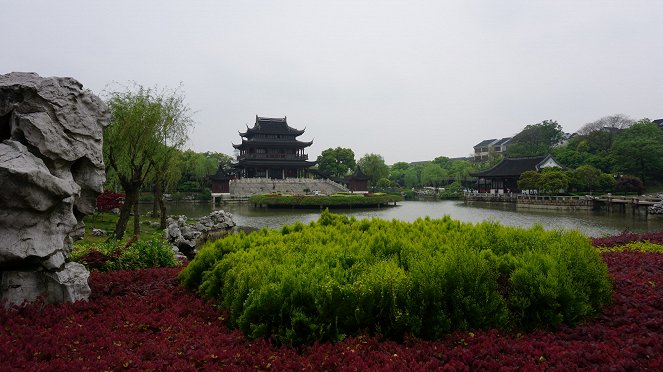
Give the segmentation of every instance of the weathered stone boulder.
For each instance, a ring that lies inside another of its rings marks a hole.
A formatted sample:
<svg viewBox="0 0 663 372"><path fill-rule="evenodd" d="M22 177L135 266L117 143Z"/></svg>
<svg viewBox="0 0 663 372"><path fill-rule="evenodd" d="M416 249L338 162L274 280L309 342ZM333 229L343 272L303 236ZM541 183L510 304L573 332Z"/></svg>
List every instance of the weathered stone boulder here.
<svg viewBox="0 0 663 372"><path fill-rule="evenodd" d="M83 216L94 211L96 197L101 191L105 176L102 148L103 129L109 122L110 114L105 104L91 92L82 89L82 84L71 78L43 78L33 73L11 73L0 76L0 191L0 295L0 300L12 305L31 300L45 294L49 302L75 301L88 298L87 271L80 265L66 262L73 239L80 235Z"/></svg>
<svg viewBox="0 0 663 372"><path fill-rule="evenodd" d="M662 200L662 201L649 207L648 210L649 213L654 214L663 214L663 195L659 194L658 193L658 198Z"/></svg>
<svg viewBox="0 0 663 372"><path fill-rule="evenodd" d="M194 224L187 223L187 217L182 215L175 218L171 217L167 218L167 227L164 231L166 239L172 244L176 253L180 253L189 258L194 258L197 248L209 240L222 237L226 234L237 229L231 213L221 211L214 211L207 216L202 217Z"/></svg>

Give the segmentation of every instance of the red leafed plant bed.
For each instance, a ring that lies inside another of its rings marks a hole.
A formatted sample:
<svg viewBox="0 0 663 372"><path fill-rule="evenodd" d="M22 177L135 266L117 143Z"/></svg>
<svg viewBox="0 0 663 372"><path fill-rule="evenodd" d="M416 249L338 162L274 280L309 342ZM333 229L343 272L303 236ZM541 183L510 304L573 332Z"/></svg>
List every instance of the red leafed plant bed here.
<svg viewBox="0 0 663 372"><path fill-rule="evenodd" d="M644 233L641 234L632 232L625 231L618 235L605 237L595 238L592 239L592 244L596 247L605 247L605 248L617 246L633 242L640 242L649 241L650 243L663 245L663 231Z"/></svg>
<svg viewBox="0 0 663 372"><path fill-rule="evenodd" d="M225 327L226 314L178 286L177 275L180 269L149 269L133 271L93 272L90 278L92 294L89 302L59 305L33 304L19 310L5 311L0 309L0 364L2 370L109 370L130 369L153 370L318 369L346 370L515 369L642 369L661 370L663 366L663 279L663 254L630 252L619 253L607 252L602 254L609 267L615 286L613 301L602 314L576 327L562 326L553 330L539 330L523 334L494 331L456 332L439 341L406 340L402 343L383 341L376 337L354 337L335 344L316 344L299 348L278 347L263 339L249 341L238 331Z"/></svg>

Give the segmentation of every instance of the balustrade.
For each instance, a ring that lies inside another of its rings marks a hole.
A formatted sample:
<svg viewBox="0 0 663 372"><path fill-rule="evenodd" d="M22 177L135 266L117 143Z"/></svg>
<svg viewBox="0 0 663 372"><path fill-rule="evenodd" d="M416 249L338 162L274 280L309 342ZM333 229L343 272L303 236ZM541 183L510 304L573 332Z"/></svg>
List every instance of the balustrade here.
<svg viewBox="0 0 663 372"><path fill-rule="evenodd" d="M238 160L255 159L275 159L298 160L308 160L308 154L301 155L291 154L285 154L263 153L262 154L256 153L251 153L238 156Z"/></svg>

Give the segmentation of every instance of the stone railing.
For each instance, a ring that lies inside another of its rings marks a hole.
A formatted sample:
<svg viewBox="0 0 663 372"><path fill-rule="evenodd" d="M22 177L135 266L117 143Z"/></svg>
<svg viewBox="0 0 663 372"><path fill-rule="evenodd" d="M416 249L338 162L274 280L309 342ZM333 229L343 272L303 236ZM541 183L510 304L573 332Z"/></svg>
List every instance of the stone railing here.
<svg viewBox="0 0 663 372"><path fill-rule="evenodd" d="M513 203L520 205L540 205L563 206L573 207L580 206L591 206L594 198L590 196L561 196L539 195L534 195L510 193L465 193L464 197L466 201L504 202Z"/></svg>
<svg viewBox="0 0 663 372"><path fill-rule="evenodd" d="M308 160L308 155L283 154L265 153L260 154L258 153L251 153L249 154L239 155L237 159L239 160L250 159L278 159L299 160Z"/></svg>

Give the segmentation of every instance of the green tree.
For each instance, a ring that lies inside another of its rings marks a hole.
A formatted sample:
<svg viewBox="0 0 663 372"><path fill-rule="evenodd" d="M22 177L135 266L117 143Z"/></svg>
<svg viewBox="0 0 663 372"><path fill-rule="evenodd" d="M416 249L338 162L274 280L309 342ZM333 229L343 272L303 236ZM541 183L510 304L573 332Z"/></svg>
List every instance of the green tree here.
<svg viewBox="0 0 663 372"><path fill-rule="evenodd" d="M574 188L579 191L589 191L590 193L600 188L602 180L601 179L602 172L599 170L589 165L583 165L578 167L574 170L570 172L570 187Z"/></svg>
<svg viewBox="0 0 663 372"><path fill-rule="evenodd" d="M617 182L614 177L610 174L605 173L601 173L598 190L603 191L611 191L615 189Z"/></svg>
<svg viewBox="0 0 663 372"><path fill-rule="evenodd" d="M377 181L376 186L377 188L384 189L391 187L392 185L391 181L387 178L382 178Z"/></svg>
<svg viewBox="0 0 663 372"><path fill-rule="evenodd" d="M616 170L625 174L638 176L642 181L645 186L652 181L663 180L663 130L655 124L647 119L643 119L624 130L615 138L611 152L614 157Z"/></svg>
<svg viewBox="0 0 663 372"><path fill-rule="evenodd" d="M569 179L565 171L555 167L546 168L541 171L539 185L539 189L545 193L550 194L556 194L562 191L567 189L569 184Z"/></svg>
<svg viewBox="0 0 663 372"><path fill-rule="evenodd" d="M392 165L389 169L389 174L388 178L389 178L391 182L401 187L405 187L405 176L406 172L411 168L410 164L403 162L397 162Z"/></svg>
<svg viewBox="0 0 663 372"><path fill-rule="evenodd" d="M600 153L595 153L589 152L586 140L576 138L575 138L570 141L567 145L556 148L552 151L556 159L561 163L570 168L576 168L583 165L588 165L605 172L611 173L614 166L613 158L608 152Z"/></svg>
<svg viewBox="0 0 663 372"><path fill-rule="evenodd" d="M403 179L405 188L412 188L421 187L420 174L421 167L417 166L415 167L411 167L406 171L405 171Z"/></svg>
<svg viewBox="0 0 663 372"><path fill-rule="evenodd" d="M191 150L187 150L181 153L181 168L182 176L177 185L177 190L183 192L202 191L207 186L207 177L217 172L219 165L224 171L230 172L231 166L232 158L226 154L215 152L210 152L198 153Z"/></svg>
<svg viewBox="0 0 663 372"><path fill-rule="evenodd" d="M166 229L166 207L163 198L163 190L169 185L175 182L181 174L179 164L176 160L180 149L187 142L189 129L193 127L190 108L186 105L183 93L179 89L171 92L163 91L154 97L161 107L161 121L157 128L157 143L154 154L150 159L152 166L152 176L154 187L154 195L155 205L159 206L160 224L161 229Z"/></svg>
<svg viewBox="0 0 663 372"><path fill-rule="evenodd" d="M470 161L464 160L453 160L450 164L447 170L450 175L458 181L462 180L469 176L469 174L475 170L473 165Z"/></svg>
<svg viewBox="0 0 663 372"><path fill-rule="evenodd" d="M528 125L512 139L507 150L509 156L526 156L543 155L549 153L553 147L560 143L564 137L563 129L556 121L550 120L546 120L540 123Z"/></svg>
<svg viewBox="0 0 663 372"><path fill-rule="evenodd" d="M434 163L430 162L423 165L421 171L421 184L424 186L429 186L438 187L444 184L448 177L446 170L441 167L438 163Z"/></svg>
<svg viewBox="0 0 663 372"><path fill-rule="evenodd" d="M334 149L332 148L324 150L317 159L319 172L326 177L343 177L356 168L355 154L351 149L338 147Z"/></svg>
<svg viewBox="0 0 663 372"><path fill-rule="evenodd" d="M540 189L541 179L541 175L538 171L532 170L530 171L526 171L521 174L517 182L518 187L522 190L536 190Z"/></svg>
<svg viewBox="0 0 663 372"><path fill-rule="evenodd" d="M138 196L141 188L156 169L157 163L166 158L164 154L164 146L172 146L172 143L164 142L164 136L168 137L168 127L173 119L171 108L168 100L170 96L152 89L148 89L138 85L121 90L108 93L107 102L111 112L111 121L104 131L104 157L106 162L113 171L108 173L115 177L126 194L125 204L121 209L119 218L115 230L115 237L120 240L123 236L132 210L134 214L134 236L139 237L140 229Z"/></svg>
<svg viewBox="0 0 663 372"><path fill-rule="evenodd" d="M389 167L386 165L382 156L378 154L371 154L373 153L365 155L359 160L357 164L365 175L369 177L369 181L372 186L375 186L377 181L382 178L387 178L389 174Z"/></svg>

